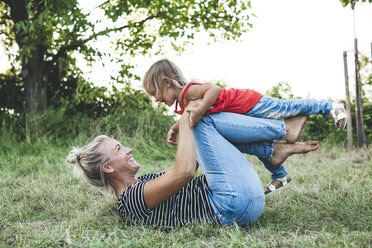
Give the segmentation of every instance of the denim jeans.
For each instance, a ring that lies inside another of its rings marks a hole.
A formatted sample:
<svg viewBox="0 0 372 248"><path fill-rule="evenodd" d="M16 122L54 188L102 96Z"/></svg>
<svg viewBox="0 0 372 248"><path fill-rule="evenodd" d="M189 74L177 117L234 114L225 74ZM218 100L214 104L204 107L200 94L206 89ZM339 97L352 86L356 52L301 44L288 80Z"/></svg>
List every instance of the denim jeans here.
<svg viewBox="0 0 372 248"><path fill-rule="evenodd" d="M262 212L265 204L264 194L261 182L256 172L242 152L261 157L265 159L270 159L273 151L273 140L278 139L283 139L286 134L285 125L283 120L277 120L251 117L239 114L222 112L205 116L193 129L194 138L196 147L197 159L207 179L209 190L209 198L212 206L218 219L222 222L229 225L235 222L241 226L254 221L258 219Z"/></svg>
<svg viewBox="0 0 372 248"><path fill-rule="evenodd" d="M324 116L328 116L332 108L332 101L324 101L308 99L301 99L283 100L267 96L263 96L257 104L249 111L245 115L259 118L280 119L302 115L321 114ZM272 179L277 179L282 178L288 175L288 173L283 165L277 166L273 166L268 159L258 156L259 159L272 174Z"/></svg>

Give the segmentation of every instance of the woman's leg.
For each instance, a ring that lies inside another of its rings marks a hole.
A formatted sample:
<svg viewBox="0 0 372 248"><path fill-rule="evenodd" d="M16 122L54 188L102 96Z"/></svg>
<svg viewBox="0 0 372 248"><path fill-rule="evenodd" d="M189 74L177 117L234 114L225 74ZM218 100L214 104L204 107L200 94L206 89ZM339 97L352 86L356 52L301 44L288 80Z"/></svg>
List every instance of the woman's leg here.
<svg viewBox="0 0 372 248"><path fill-rule="evenodd" d="M286 126L284 120L278 120L259 118L252 117L234 113L221 112L221 113L212 114L208 115L209 119L211 123L220 134L225 138L231 142L236 143L247 143L264 142L266 141L271 142L274 140L279 139L284 140L286 137Z"/></svg>
<svg viewBox="0 0 372 248"><path fill-rule="evenodd" d="M209 115L209 121L218 132L226 139L235 145L241 152L257 156L262 161L265 166L272 174L272 179L281 179L289 174L281 163L284 162L287 157L295 153L303 153L313 150L314 147L310 145L295 144L291 149L296 151L293 153L283 152L280 157L276 156L273 165L271 162L273 151L273 144L272 140L277 139L285 139L289 136L297 138L302 129L296 127L300 124L295 119L297 118L292 118L289 120L278 120L258 118L251 117L239 114L221 112L223 113L213 114ZM261 143L250 143L253 142L259 142ZM268 142L260 142L266 140Z"/></svg>
<svg viewBox="0 0 372 248"><path fill-rule="evenodd" d="M256 221L263 211L265 202L262 184L255 170L241 152L218 132L210 116L205 116L193 130L198 161L207 179L210 190L209 198L217 216L224 224L231 224L236 222L240 225L244 225L250 222ZM265 128L259 133L264 136ZM245 132L252 132L248 127ZM258 139L252 136L251 139Z"/></svg>
<svg viewBox="0 0 372 248"><path fill-rule="evenodd" d="M283 100L267 96L263 96L259 102L249 111L245 114L254 117L276 119L280 119L302 115L321 114L324 116L328 116L332 108L333 103L330 101L322 101L310 99L301 99Z"/></svg>
<svg viewBox="0 0 372 248"><path fill-rule="evenodd" d="M288 175L288 173L282 164L274 166L269 162L273 153L273 144L272 140L279 139L285 139L286 129L283 121L279 120L271 120L251 117L239 114L229 113L221 112L223 113L213 114L209 115L213 125L222 136L231 142L242 152L248 154L257 156L262 161L264 165L272 174L272 179L277 179L282 178ZM260 142L262 143L251 143L253 142ZM270 141L268 142L261 142L262 141Z"/></svg>

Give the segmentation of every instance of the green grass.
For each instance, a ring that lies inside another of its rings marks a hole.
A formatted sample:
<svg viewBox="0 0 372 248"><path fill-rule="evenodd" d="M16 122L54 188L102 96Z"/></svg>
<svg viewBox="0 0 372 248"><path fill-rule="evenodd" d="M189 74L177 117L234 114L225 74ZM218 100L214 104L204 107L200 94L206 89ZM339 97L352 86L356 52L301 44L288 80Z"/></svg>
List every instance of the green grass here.
<svg viewBox="0 0 372 248"><path fill-rule="evenodd" d="M59 129L57 137L39 135L25 141L14 139L10 133L2 135L0 149L0 247L372 247L372 148L361 150L348 151L343 148L320 143L320 148L315 152L304 155L295 155L287 160L286 167L294 181L291 185L267 197L265 209L260 219L252 225L244 228L203 224L171 229L158 229L146 226L134 227L126 225L116 212L116 201L114 196L106 192L99 191L73 176L72 168L65 163L65 158L73 145L78 146L84 145L97 134L102 132L115 137L125 145L135 148L133 154L142 167L139 174L158 172L172 165L175 152L173 147L151 141L145 133L153 133L159 130L138 131L134 134L128 135L120 125L113 124L124 120L107 119L98 121L99 125L80 122L81 127L79 132L63 137L64 129ZM270 175L255 157L249 156L250 160L258 172L264 185L270 181ZM139 122L146 127L154 125L146 118ZM51 129L55 129L58 125L50 121Z"/></svg>

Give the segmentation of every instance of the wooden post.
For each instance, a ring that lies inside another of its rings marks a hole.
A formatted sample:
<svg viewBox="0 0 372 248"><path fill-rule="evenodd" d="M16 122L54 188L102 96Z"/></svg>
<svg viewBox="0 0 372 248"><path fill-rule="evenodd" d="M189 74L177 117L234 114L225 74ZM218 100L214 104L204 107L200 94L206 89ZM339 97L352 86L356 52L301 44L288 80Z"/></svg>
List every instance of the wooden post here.
<svg viewBox="0 0 372 248"><path fill-rule="evenodd" d="M345 82L346 102L346 108L348 123L347 128L348 148L349 150L353 149L353 145L352 128L351 106L350 103L349 84L348 77L347 55L347 52L345 51L343 52L344 64L344 70Z"/></svg>
<svg viewBox="0 0 372 248"><path fill-rule="evenodd" d="M364 147L362 146L366 145L366 140L364 131L363 118L362 104L361 93L361 86L359 72L359 66L358 53L357 40L355 37L354 42L355 63L355 71L356 91L356 124L357 128L358 144L359 147Z"/></svg>

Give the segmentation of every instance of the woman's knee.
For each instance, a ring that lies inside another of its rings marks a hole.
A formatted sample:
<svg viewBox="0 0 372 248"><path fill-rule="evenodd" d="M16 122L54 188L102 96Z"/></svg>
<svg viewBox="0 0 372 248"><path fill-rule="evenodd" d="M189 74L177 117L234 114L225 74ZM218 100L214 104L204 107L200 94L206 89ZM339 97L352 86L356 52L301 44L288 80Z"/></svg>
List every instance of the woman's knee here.
<svg viewBox="0 0 372 248"><path fill-rule="evenodd" d="M244 212L238 220L236 221L239 226L243 226L254 222L260 217L264 209L265 203L265 199L264 194L260 194L258 195L250 198L249 203L246 208Z"/></svg>

